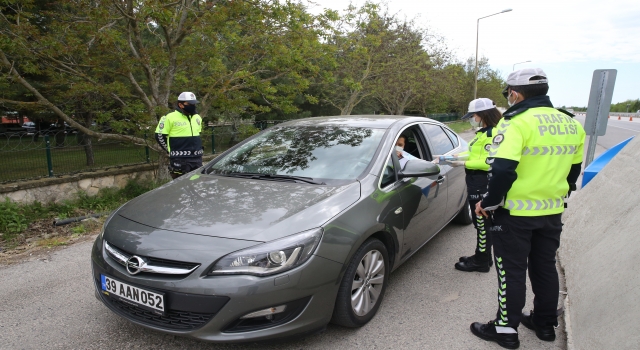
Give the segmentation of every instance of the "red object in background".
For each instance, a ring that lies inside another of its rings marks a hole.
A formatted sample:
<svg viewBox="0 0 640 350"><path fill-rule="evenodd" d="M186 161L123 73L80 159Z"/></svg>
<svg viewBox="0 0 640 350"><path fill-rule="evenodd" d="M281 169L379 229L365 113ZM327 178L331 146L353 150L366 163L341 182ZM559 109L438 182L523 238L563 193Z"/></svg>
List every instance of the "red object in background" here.
<svg viewBox="0 0 640 350"><path fill-rule="evenodd" d="M2 116L1 119L1 123L4 124L19 124L19 119L16 117L12 117ZM27 117L23 117L23 121L24 123L32 121Z"/></svg>

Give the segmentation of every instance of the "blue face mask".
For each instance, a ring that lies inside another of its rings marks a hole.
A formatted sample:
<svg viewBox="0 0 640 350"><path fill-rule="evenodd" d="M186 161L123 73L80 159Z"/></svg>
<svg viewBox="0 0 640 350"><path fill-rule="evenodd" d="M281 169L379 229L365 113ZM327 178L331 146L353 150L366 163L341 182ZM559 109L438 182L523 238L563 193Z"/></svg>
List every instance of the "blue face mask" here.
<svg viewBox="0 0 640 350"><path fill-rule="evenodd" d="M184 105L183 110L185 112L190 115L193 115L197 113L196 110L196 105L194 104L190 104L188 105Z"/></svg>

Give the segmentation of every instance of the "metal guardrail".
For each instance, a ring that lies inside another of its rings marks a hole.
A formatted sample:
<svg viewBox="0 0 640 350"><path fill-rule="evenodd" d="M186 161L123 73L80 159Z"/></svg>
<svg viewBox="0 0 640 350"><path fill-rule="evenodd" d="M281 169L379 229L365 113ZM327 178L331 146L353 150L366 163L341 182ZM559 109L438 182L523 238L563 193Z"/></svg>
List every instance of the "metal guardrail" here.
<svg viewBox="0 0 640 350"><path fill-rule="evenodd" d="M628 117L632 117L634 118L639 117L640 119L640 113L635 113L617 112L611 112L610 111L609 116L614 117L612 116ZM573 114L580 116L585 116L586 114L586 112L574 112Z"/></svg>

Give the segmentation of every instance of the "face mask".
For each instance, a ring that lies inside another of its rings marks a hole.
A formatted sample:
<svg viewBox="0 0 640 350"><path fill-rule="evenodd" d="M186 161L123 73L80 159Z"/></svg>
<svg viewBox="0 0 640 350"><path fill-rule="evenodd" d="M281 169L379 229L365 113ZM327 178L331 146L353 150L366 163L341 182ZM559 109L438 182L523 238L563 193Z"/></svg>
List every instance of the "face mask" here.
<svg viewBox="0 0 640 350"><path fill-rule="evenodd" d="M188 114L193 115L197 113L196 110L196 105L188 104L190 105L184 105L184 107L182 109Z"/></svg>
<svg viewBox="0 0 640 350"><path fill-rule="evenodd" d="M470 123L472 127L480 127L482 122L480 121L476 121L475 118L471 118L469 121L469 123Z"/></svg>
<svg viewBox="0 0 640 350"><path fill-rule="evenodd" d="M403 152L403 148L400 146L395 146L395 150L399 152Z"/></svg>
<svg viewBox="0 0 640 350"><path fill-rule="evenodd" d="M512 93L514 92L512 90L507 97L507 101L510 108L511 107L516 104L514 99L514 102L510 102L512 101L508 98L510 98ZM517 97L516 95L516 99L517 101Z"/></svg>

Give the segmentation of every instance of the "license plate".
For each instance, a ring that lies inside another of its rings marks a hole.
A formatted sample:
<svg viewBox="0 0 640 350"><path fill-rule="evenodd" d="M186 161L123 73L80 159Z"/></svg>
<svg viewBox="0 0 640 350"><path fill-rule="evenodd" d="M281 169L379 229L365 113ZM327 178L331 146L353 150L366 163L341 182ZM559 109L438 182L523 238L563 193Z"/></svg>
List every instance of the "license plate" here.
<svg viewBox="0 0 640 350"><path fill-rule="evenodd" d="M101 285L102 293L108 296L113 297L125 303L151 311L159 315L164 315L165 308L164 295L163 293L153 292L124 283L107 276L101 274Z"/></svg>

